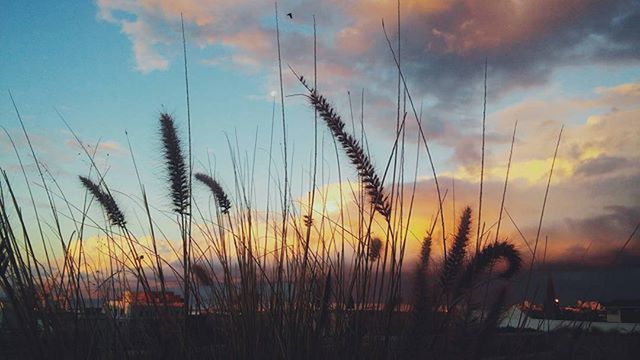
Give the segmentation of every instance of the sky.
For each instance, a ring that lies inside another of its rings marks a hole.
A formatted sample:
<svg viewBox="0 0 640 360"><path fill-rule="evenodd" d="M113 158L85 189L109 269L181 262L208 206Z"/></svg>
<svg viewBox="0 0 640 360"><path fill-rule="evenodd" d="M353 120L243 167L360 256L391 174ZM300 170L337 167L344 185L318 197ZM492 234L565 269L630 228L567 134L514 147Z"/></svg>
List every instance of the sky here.
<svg viewBox="0 0 640 360"><path fill-rule="evenodd" d="M591 271L604 268L640 266L640 236L633 237L621 257L617 254L640 220L640 2L631 0L501 1L461 0L400 1L399 12L395 1L354 0L300 1L278 1L289 166L295 177L291 191L296 200L306 196L313 143L313 111L300 94L305 92L287 66L311 80L314 74L314 16L316 21L318 87L332 102L348 124L363 122L370 154L377 168L383 168L393 145L397 115L398 73L383 30L382 21L403 69L409 93L427 134L442 187L455 191L458 211L466 204L477 210L481 152L485 60L487 65L486 148L483 216L488 228L497 220L514 123L518 124L505 206L515 221L505 221L501 236L513 240L525 254L529 251L522 238L535 238L557 136L564 125L541 233L548 241L549 268ZM99 144L96 161L107 173L106 181L125 196L137 192L138 184L132 163L129 141L151 200L159 207L167 207L157 120L161 110L173 114L186 135L186 110L181 22L183 16L187 46L194 161L196 171L210 169L226 186L233 187L232 152L246 165L256 153L253 179L267 179L269 165L282 176L283 159L274 2L264 1L185 0L1 1L0 10L0 123L13 140L37 193L42 187L8 92L12 94L39 158L67 198L81 202L82 194L76 175L88 173L90 165L61 116L85 144ZM416 204L409 252L414 253L437 208L431 169L422 153L416 170L408 165L406 183L416 178ZM330 134L321 126L319 135L323 165L321 184L333 198L339 186ZM0 162L24 202L29 198L10 139L3 131L0 135ZM408 102L401 102L407 112L407 143L416 148L418 127ZM258 207L267 201L264 190L255 193ZM407 165L416 161L414 150L407 152ZM347 172L343 181L355 180L355 173ZM48 207L40 193L37 206ZM272 138L274 147L271 163L268 156ZM135 212L135 205L125 205L125 210ZM453 202L444 210L453 213ZM276 128L272 134L274 108Z"/></svg>

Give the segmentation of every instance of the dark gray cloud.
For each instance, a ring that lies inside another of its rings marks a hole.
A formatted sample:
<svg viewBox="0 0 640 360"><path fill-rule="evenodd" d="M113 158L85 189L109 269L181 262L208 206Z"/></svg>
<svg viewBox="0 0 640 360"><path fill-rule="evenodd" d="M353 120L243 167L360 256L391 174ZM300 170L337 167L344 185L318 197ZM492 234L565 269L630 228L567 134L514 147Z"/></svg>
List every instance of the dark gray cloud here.
<svg viewBox="0 0 640 360"><path fill-rule="evenodd" d="M459 126L472 125L477 129L481 112L483 64L486 58L489 63L489 103L516 89L545 84L555 70L562 66L581 65L598 62L636 62L640 60L640 39L639 32L640 1L616 1L545 1L533 3L525 9L532 20L521 23L516 22L518 8L511 1L483 2L487 9L480 9L471 2L459 2L445 11L431 14L409 14L403 21L403 35L406 41L402 53L407 74L418 96L432 97L435 103L427 113L431 128L436 134L445 130L444 122L454 122ZM383 44L372 49L372 53L383 54L387 50Z"/></svg>
<svg viewBox="0 0 640 360"><path fill-rule="evenodd" d="M592 176L601 175L615 171L623 167L630 166L632 165L630 160L625 158L620 157L606 156L603 156L593 159L586 160L581 163L576 170L576 174L581 175L588 176Z"/></svg>
<svg viewBox="0 0 640 360"><path fill-rule="evenodd" d="M622 245L635 227L640 221L640 205L634 206L606 206L604 214L582 219L578 219L566 218L567 230L574 234L578 238L583 238L585 242L594 241L601 244L605 243Z"/></svg>

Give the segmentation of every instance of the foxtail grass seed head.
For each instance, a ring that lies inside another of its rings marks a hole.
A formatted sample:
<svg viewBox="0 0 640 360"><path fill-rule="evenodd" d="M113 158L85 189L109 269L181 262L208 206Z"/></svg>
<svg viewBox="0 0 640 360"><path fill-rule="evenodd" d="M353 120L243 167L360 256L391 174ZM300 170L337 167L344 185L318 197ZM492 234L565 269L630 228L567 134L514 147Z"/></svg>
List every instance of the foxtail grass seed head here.
<svg viewBox="0 0 640 360"><path fill-rule="evenodd" d="M506 261L507 265L506 269L499 274L498 277L505 280L512 278L522 267L522 259L519 252L514 245L506 241L493 243L486 246L470 261L461 277L459 287L461 292L472 287L477 277L490 268L490 266L501 260Z"/></svg>
<svg viewBox="0 0 640 360"><path fill-rule="evenodd" d="M371 261L375 261L379 259L381 254L383 243L379 238L372 238L369 245L368 256Z"/></svg>
<svg viewBox="0 0 640 360"><path fill-rule="evenodd" d="M174 120L172 116L166 113L161 113L159 121L163 147L163 154L168 176L173 206L173 210L180 214L188 214L189 200L190 193L187 169L181 146L181 142L178 136Z"/></svg>
<svg viewBox="0 0 640 360"><path fill-rule="evenodd" d="M421 246L420 257L420 261L423 267L425 267L428 263L430 257L432 242L432 236L428 236L424 238L424 239Z"/></svg>
<svg viewBox="0 0 640 360"><path fill-rule="evenodd" d="M110 222L114 225L124 228L126 224L125 216L110 193L104 191L96 184L87 177L79 176L79 178L83 185L94 197L101 205L106 212Z"/></svg>
<svg viewBox="0 0 640 360"><path fill-rule="evenodd" d="M355 166L359 176L363 182L366 191L376 211L389 220L391 213L391 205L388 198L384 193L382 182L376 173L374 167L369 158L358 141L351 135L345 131L345 124L341 118L329 103L325 97L320 94L315 89L310 92L309 98L312 105L324 121L334 137L339 142L349 158L351 163Z"/></svg>
<svg viewBox="0 0 640 360"><path fill-rule="evenodd" d="M208 175L201 173L196 173L195 176L196 179L208 187L214 196L220 210L224 214L228 214L231 207L231 203L227 195L221 185L214 179Z"/></svg>
<svg viewBox="0 0 640 360"><path fill-rule="evenodd" d="M194 274L198 280L202 285L209 286L213 285L213 280L211 275L207 269L203 266L199 264L193 264L191 268Z"/></svg>
<svg viewBox="0 0 640 360"><path fill-rule="evenodd" d="M456 279L460 273L466 253L466 249L469 242L469 234L471 226L471 207L466 207L463 211L453 245L448 253L441 277L441 287L446 291Z"/></svg>
<svg viewBox="0 0 640 360"><path fill-rule="evenodd" d="M484 270L497 261L501 259L505 260L508 264L507 268L499 275L499 277L506 279L513 277L522 267L522 259L519 252L512 243L505 241L499 242L487 245L478 255L474 263L476 268Z"/></svg>

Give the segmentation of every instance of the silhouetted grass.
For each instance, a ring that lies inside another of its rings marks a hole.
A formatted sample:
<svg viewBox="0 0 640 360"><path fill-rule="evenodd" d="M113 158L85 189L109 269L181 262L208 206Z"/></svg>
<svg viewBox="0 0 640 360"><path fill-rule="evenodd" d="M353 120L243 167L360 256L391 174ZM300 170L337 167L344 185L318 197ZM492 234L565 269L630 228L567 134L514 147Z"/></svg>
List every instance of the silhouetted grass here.
<svg viewBox="0 0 640 360"><path fill-rule="evenodd" d="M62 198L68 210L59 209L50 201L54 223L62 213L71 225L67 235L60 226L56 231L61 244L51 263L47 252L45 260L33 250L31 234L37 226L45 250L52 248L42 230L45 220L37 216L35 224L26 220L6 172L0 184L0 288L8 300L4 311L14 317L3 323L1 355L11 358L164 358L285 359L348 358L377 359L410 358L482 358L486 353L504 309L510 280L522 268L522 259L514 244L498 239L469 252L472 209L466 206L460 216L456 233L450 237L444 230L443 198L437 185L438 211L422 242L418 258L408 274L402 273L416 187L404 184L406 146L405 118L398 113L395 143L381 177L365 147L364 125L359 139L317 87L315 75L313 89L299 76L315 114L323 121L335 143L335 157L341 180L339 217L313 205L324 195L316 188L316 164L321 155L314 145L310 203L302 206L291 198L292 172L287 161L286 139L283 144L284 175L273 175L270 163L268 179L258 181L242 162L239 149L228 146L233 166L233 186L226 190L204 170L193 175L212 195L217 212L192 198L191 134L187 159L174 117L164 112L158 118L170 209L149 202L142 182L139 196L128 197L143 211L147 222L137 231L132 231L93 157L76 137L92 164L89 174L79 177L87 195L84 204L75 204L47 186L44 190L50 199ZM359 186L349 192L342 182L341 156L345 155L358 176ZM92 239L89 227L104 240L104 249L93 259L87 256L85 241ZM432 254L434 226L439 220L442 225L442 262ZM131 301L129 317L119 313L117 300L132 294L141 294ZM267 197L266 215L254 204L258 186L264 186ZM93 198L99 203L108 221L93 217L90 205ZM437 184L437 176L425 134L420 126L421 137ZM408 91L398 60L394 54L399 73L399 91ZM181 252L170 239L174 231L180 232ZM496 282L486 294L474 291L489 281ZM167 216L175 221L174 230L160 224ZM403 292L403 285L410 275L413 287ZM171 292L182 295L183 302L173 302ZM283 137L286 131L282 93ZM351 220L349 206L358 214Z"/></svg>

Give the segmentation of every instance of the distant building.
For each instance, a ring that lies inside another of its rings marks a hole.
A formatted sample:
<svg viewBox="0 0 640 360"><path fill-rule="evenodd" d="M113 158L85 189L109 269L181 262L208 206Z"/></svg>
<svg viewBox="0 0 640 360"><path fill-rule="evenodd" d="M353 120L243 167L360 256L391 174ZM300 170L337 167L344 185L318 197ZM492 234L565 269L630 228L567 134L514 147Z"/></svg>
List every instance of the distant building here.
<svg viewBox="0 0 640 360"><path fill-rule="evenodd" d="M640 323L619 323L603 321L594 321L590 320L586 321L571 319L553 319L537 318L531 317L529 313L525 311L519 306L513 306L505 312L498 326L501 328L521 328L547 332L565 329L579 329L587 331L591 331L595 330L608 332L615 331L622 333L640 333Z"/></svg>
<svg viewBox="0 0 640 360"><path fill-rule="evenodd" d="M640 300L615 300L604 304L607 314L606 316L607 322L624 323L640 323Z"/></svg>
<svg viewBox="0 0 640 360"><path fill-rule="evenodd" d="M604 307L600 302L592 300L577 300L576 307L579 309L584 310L597 311L601 311L605 308Z"/></svg>
<svg viewBox="0 0 640 360"><path fill-rule="evenodd" d="M116 318L128 319L147 318L153 317L159 313L166 313L167 311L172 314L180 314L184 306L184 300L178 295L170 291L163 293L159 291L143 292L137 292L125 291L122 295L120 299L107 301L104 305L106 312L110 313Z"/></svg>

